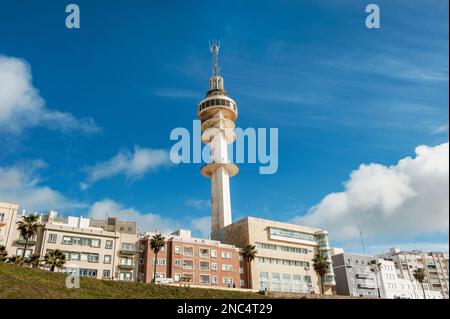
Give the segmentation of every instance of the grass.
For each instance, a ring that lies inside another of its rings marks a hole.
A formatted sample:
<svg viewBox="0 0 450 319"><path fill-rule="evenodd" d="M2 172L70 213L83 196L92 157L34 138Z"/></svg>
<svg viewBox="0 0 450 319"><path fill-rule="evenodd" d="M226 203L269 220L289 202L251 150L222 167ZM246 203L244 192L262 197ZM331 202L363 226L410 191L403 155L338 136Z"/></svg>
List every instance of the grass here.
<svg viewBox="0 0 450 319"><path fill-rule="evenodd" d="M150 284L114 281L107 281L85 278L80 278L80 288L69 289L65 285L66 275L38 269L34 269L13 265L0 263L0 299L10 299L14 298L29 299L98 299L121 298L152 299L162 298L191 299L197 298L220 299L228 299L265 298L262 295L251 292L227 291L222 290L168 286Z"/></svg>

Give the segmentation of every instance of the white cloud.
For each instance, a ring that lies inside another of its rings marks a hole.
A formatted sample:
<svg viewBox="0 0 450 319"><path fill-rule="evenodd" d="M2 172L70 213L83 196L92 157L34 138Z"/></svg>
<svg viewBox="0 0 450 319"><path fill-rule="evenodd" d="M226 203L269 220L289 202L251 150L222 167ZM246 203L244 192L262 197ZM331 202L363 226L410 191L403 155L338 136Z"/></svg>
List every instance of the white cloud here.
<svg viewBox="0 0 450 319"><path fill-rule="evenodd" d="M40 95L38 91L32 84L32 78L31 69L27 62L19 58L0 56L0 131L4 131L11 134L20 134L24 129L37 126L44 126L50 129L60 130L64 132L75 131L80 131L86 133L94 133L100 130L91 118L76 119L72 114L48 109L45 105L45 101Z"/></svg>
<svg viewBox="0 0 450 319"><path fill-rule="evenodd" d="M190 198L186 200L185 201L185 205L189 207L191 207L197 210L203 210L208 209L212 206L211 205L210 201L205 199L200 199Z"/></svg>
<svg viewBox="0 0 450 319"><path fill-rule="evenodd" d="M159 88L155 90L154 89L153 94L160 97L175 98L197 98L201 97L201 93L190 90L186 90L174 88Z"/></svg>
<svg viewBox="0 0 450 319"><path fill-rule="evenodd" d="M68 198L59 192L46 185L42 185L41 180L37 172L46 166L43 161L38 160L19 164L8 167L0 167L0 201L13 202L18 203L21 209L25 209L29 212L40 212L52 209L57 210L61 210L84 207L83 204Z"/></svg>
<svg viewBox="0 0 450 319"><path fill-rule="evenodd" d="M106 161L98 163L94 166L86 169L88 173L88 182L92 183L93 182L111 177L116 175L123 174L128 178L135 179L139 179L149 172L158 169L159 167L171 165L169 154L166 150L145 148L135 146L133 153L125 149L120 150L117 155ZM83 182L81 186L83 190L87 188L87 184Z"/></svg>
<svg viewBox="0 0 450 319"><path fill-rule="evenodd" d="M447 133L447 135L449 130L449 126L450 125L446 124L435 128L432 132L433 135L438 134L443 134Z"/></svg>
<svg viewBox="0 0 450 319"><path fill-rule="evenodd" d="M311 208L306 215L293 218L296 223L321 227L330 232L330 238L338 240L357 240L359 236L359 224L364 230L364 236L372 241L388 242L397 239L407 240L416 238L421 235L448 234L449 226L449 142L437 146L431 147L423 145L416 147L416 158L407 157L401 160L395 165L389 167L378 164L361 165L358 169L352 172L349 180L344 183L345 191L329 194L317 205Z"/></svg>
<svg viewBox="0 0 450 319"><path fill-rule="evenodd" d="M193 233L197 233L201 238L209 238L211 231L211 216L203 216L205 217L193 218L190 223L190 227Z"/></svg>

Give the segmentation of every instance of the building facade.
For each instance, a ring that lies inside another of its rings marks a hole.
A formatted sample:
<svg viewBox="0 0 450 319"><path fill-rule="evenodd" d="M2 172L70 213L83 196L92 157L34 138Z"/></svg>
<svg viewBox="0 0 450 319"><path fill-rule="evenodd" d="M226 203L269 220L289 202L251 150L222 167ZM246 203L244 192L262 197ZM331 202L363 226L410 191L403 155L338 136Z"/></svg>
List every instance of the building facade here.
<svg viewBox="0 0 450 319"><path fill-rule="evenodd" d="M158 254L156 264L156 277L159 280L169 278L176 282L188 279L190 284L197 285L219 287L231 287L240 288L244 283L242 278L245 276L244 270L240 256L240 251L236 246L223 244L217 241L190 237L192 233L188 230L179 230L169 235L166 239L166 246ZM153 234L148 234L140 239L139 244L140 248L138 274L139 281L144 282L152 282L153 278L155 261L155 255L150 245L150 241Z"/></svg>
<svg viewBox="0 0 450 319"><path fill-rule="evenodd" d="M12 203L0 202L0 246L4 246L7 247L8 239L12 236L11 231L12 227L10 226L15 223L18 210L19 206L18 204Z"/></svg>
<svg viewBox="0 0 450 319"><path fill-rule="evenodd" d="M425 278L424 285L425 289L440 292L447 300L449 297L449 277L448 254L440 252L403 251L397 248L392 248L386 252L377 256L383 259L388 260L393 262L398 276L400 278L408 280L414 279L414 271L419 268L423 268L425 271Z"/></svg>
<svg viewBox="0 0 450 319"><path fill-rule="evenodd" d="M345 253L340 253L332 256L334 269L336 276L336 293L339 295L345 295L357 297L361 297L395 299L442 299L443 295L438 291L429 290L424 288L423 290L417 281L413 279L406 279L398 277L397 271L394 262L373 256ZM377 272L371 270L370 262L374 260L381 265Z"/></svg>
<svg viewBox="0 0 450 319"><path fill-rule="evenodd" d="M102 279L134 281L136 277L136 262L138 254L137 247L136 222L120 221L114 218L108 218L104 220L92 220L87 218L70 216L65 218L59 217L57 212L51 211L46 214L40 214L40 220L42 226L36 236L29 239L25 256L29 256L33 254L39 254L42 258L50 251L58 249L64 252L66 259L64 266L58 271L65 272L72 272L77 271L81 276ZM2 221L1 234L1 239L8 252L8 256L17 255L21 256L24 250L25 242L17 229L17 222L24 216L17 214L18 204L0 203L0 216ZM50 269L50 266L43 265L43 269Z"/></svg>
<svg viewBox="0 0 450 319"><path fill-rule="evenodd" d="M320 292L320 281L312 266L312 260L316 254L322 254L329 260L330 265L324 280L324 286L325 294L331 294L331 288L335 283L327 231L321 229L286 223L251 217L246 217L212 233L212 238L230 244L243 248L249 245L255 245L257 249L256 259L249 264L249 283L244 280L245 287L257 290L297 292Z"/></svg>

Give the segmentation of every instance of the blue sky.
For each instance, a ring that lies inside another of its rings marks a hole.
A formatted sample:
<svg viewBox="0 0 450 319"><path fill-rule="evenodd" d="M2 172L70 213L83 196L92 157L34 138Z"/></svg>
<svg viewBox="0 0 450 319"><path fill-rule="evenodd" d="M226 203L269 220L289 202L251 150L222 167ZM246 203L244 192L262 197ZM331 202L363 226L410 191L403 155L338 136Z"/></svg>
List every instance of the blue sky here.
<svg viewBox="0 0 450 319"><path fill-rule="evenodd" d="M56 209L66 214L99 216L94 207L104 207L118 214L131 209L136 216L148 215L144 227L169 228L180 224L192 227L199 234L205 234L205 227L197 226L209 219L210 182L199 174L201 164L165 165L164 161L153 163L138 174L127 173L126 165L103 178L89 182L89 174L118 155L123 159L134 157L136 148L152 158L173 145L168 136L172 129L178 127L191 128L198 102L206 93L211 62L207 41L213 37L221 40L219 60L227 91L239 105L239 127L275 127L279 129L279 169L275 175L259 175L257 165L240 164L240 174L230 179L234 221L248 215L284 221L307 221L302 215L315 213L315 208L328 194L345 191L344 183L361 164L375 163L394 169L400 159L416 156L415 147L425 144L431 150L448 142L448 1L376 1L381 10L381 29L367 29L364 24L366 2L360 1L262 1L76 1L81 11L81 29L65 29L65 1L0 1L0 55L7 59L16 58L29 65L33 85L47 110L64 112L63 121L58 116L14 117L0 123L0 167L6 177L18 173L17 192L8 191L7 179L0 180L4 190L0 201L17 201L29 210ZM412 229L405 225L403 212L385 221L399 226L398 231L378 234L369 222L359 221L373 250L396 244L404 247L448 249L448 204L431 210L440 210L435 223ZM333 243L355 251L362 250L352 228L346 236L332 236L343 229L327 222L327 214L321 213L312 221L329 228ZM428 176L430 189L414 188L411 193L423 192L425 202L448 200L448 169L438 184L434 175ZM447 188L447 193L435 200L426 194L436 194L431 187ZM405 209L413 195L404 195L407 199L394 208L394 212ZM420 206L419 216L429 214L427 206ZM48 199L25 198L38 189L37 195ZM448 164L448 143L443 152ZM80 182L91 185L85 189L80 188Z"/></svg>

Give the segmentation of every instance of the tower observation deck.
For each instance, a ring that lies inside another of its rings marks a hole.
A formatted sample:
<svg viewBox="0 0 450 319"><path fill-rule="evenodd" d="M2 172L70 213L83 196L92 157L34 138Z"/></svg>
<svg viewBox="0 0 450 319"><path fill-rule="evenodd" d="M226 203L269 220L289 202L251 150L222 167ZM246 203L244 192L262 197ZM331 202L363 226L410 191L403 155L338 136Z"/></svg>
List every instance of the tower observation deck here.
<svg viewBox="0 0 450 319"><path fill-rule="evenodd" d="M231 224L231 206L229 178L238 173L238 167L229 161L227 148L228 144L233 143L236 137L234 130L238 112L236 102L230 98L224 88L224 83L223 79L220 75L218 61L219 43L214 42L210 45L210 49L213 56L213 65L212 74L209 81L209 89L204 99L199 102L197 109L197 115L201 123L202 134L201 138L203 143L210 145L211 153L211 163L204 165L201 170L202 175L211 179L211 199L212 221L211 230L215 231Z"/></svg>

